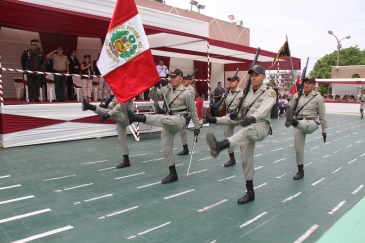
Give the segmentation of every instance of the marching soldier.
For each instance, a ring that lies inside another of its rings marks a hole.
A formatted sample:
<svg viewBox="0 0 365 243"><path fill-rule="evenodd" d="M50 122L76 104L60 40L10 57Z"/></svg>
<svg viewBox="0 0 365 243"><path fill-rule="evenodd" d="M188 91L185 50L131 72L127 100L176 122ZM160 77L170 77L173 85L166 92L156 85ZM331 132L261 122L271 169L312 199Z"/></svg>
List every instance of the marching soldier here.
<svg viewBox="0 0 365 243"><path fill-rule="evenodd" d="M224 117L212 117L203 113L203 123L212 123L220 125L224 125L223 129L225 138L231 137L234 133L234 127L240 125L240 120L239 118L235 120L231 120L229 116L230 112L234 110L238 103L241 96L242 98L243 93L242 89L238 87L239 85L239 77L234 75L234 76L228 78L230 90L226 98L222 97L223 101L218 109L219 110L223 109L225 105L227 113ZM232 166L236 164L234 153L234 147L229 147L228 151L230 159L223 166L226 167ZM206 113L206 109L203 109L203 112Z"/></svg>
<svg viewBox="0 0 365 243"><path fill-rule="evenodd" d="M154 100L163 99L164 95L166 98L166 102L164 107L165 111L165 114L151 115L137 115L132 111L127 109L123 105L125 114L129 116L129 123L138 122L142 122L151 125L162 127L161 135L161 139L164 156L169 167L170 174L162 180L162 184L173 182L178 180L178 177L175 166L175 159L172 152L173 146L173 142L175 134L186 128L192 118L194 125L194 136L198 136L200 132L200 127L193 94L182 85L183 77L183 72L179 69L172 69L170 76L171 78L170 83L171 85L163 87L162 89L157 89L157 83L152 89L149 94L150 98Z"/></svg>
<svg viewBox="0 0 365 243"><path fill-rule="evenodd" d="M42 71L42 66L44 63L44 55L42 51L40 50L38 46L39 40L35 39L34 39L30 41L31 45L31 49L25 49L22 54L21 57L21 65L23 70L40 71ZM39 92L41 85L42 79L42 75L27 73L26 72L27 77L28 89L28 98L29 102L35 101L36 102L40 102L39 97Z"/></svg>
<svg viewBox="0 0 365 243"><path fill-rule="evenodd" d="M363 85L361 91L361 94L358 95L358 97L360 104L360 113L362 119L363 117L363 113L365 105L365 90Z"/></svg>
<svg viewBox="0 0 365 243"><path fill-rule="evenodd" d="M207 142L211 150L210 152L213 157L217 157L220 151L227 148L231 148L237 146L241 146L240 149L242 160L242 165L247 191L245 195L238 199L238 204L244 204L255 199L255 195L253 186L254 172L254 166L253 168L255 142L262 140L271 134L270 119L271 110L276 101L276 92L271 88L266 86L263 82L266 77L265 74L265 70L261 65L256 65L247 73L251 74L251 86L240 110L238 117L243 118L240 122L242 128L232 136L229 137L221 141L217 141L215 137L212 133L207 133L206 138Z"/></svg>
<svg viewBox="0 0 365 243"><path fill-rule="evenodd" d="M294 95L287 108L285 127L294 126L294 146L296 153L296 161L298 168L298 172L293 178L294 180L298 180L304 177L303 162L304 164L304 150L305 144L306 134L310 134L317 130L319 123L322 127L322 134L324 142L326 142L326 131L328 123L326 119L325 108L324 102L322 96L314 91L313 88L315 87L316 81L314 78L311 77L304 79L304 88L298 100L298 92ZM298 101L297 108L293 111L294 103ZM317 120L318 116L320 123ZM296 119L293 118L295 114Z"/></svg>
<svg viewBox="0 0 365 243"><path fill-rule="evenodd" d="M187 131L186 133L187 128L185 127L184 129L180 131L180 134L183 146L183 150L176 155L188 155L189 153L189 151L187 141ZM191 92L191 93L195 98L195 91L191 84L192 82L192 78L190 74L189 74L184 77L183 84L187 91Z"/></svg>
<svg viewBox="0 0 365 243"><path fill-rule="evenodd" d="M121 106L115 97L112 95L98 106L93 105L89 103L87 99L82 95L82 111L91 110L101 116L100 122L103 122L109 118L116 122L116 128L118 136L118 140L120 143L123 155L123 160L120 164L116 165L116 168L130 167L129 152L127 141L127 129L126 129L129 124L128 117L124 115L121 111ZM131 100L125 103L130 110L134 110L133 101Z"/></svg>

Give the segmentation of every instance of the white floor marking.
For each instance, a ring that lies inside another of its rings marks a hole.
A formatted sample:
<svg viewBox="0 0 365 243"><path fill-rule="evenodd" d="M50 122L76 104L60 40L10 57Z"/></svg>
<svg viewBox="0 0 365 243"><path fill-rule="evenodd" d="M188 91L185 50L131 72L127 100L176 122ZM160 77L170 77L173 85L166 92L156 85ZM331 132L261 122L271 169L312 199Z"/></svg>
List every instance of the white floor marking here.
<svg viewBox="0 0 365 243"><path fill-rule="evenodd" d="M263 154L257 154L259 155L255 155L254 157L258 157L262 155Z"/></svg>
<svg viewBox="0 0 365 243"><path fill-rule="evenodd" d="M360 156L361 157L365 155L365 154L365 153Z"/></svg>
<svg viewBox="0 0 365 243"><path fill-rule="evenodd" d="M332 172L333 173L335 173L341 169L343 168L341 167L339 167L339 168Z"/></svg>
<svg viewBox="0 0 365 243"><path fill-rule="evenodd" d="M352 143L351 145L349 145L345 148L348 148L352 146Z"/></svg>
<svg viewBox="0 0 365 243"><path fill-rule="evenodd" d="M93 201L99 199L107 197L113 196L113 194L109 194L102 196L89 199L83 201L86 202Z"/></svg>
<svg viewBox="0 0 365 243"><path fill-rule="evenodd" d="M327 213L329 214L333 214L339 209L347 202L345 201L340 202L336 207L335 207L331 210L332 211Z"/></svg>
<svg viewBox="0 0 365 243"><path fill-rule="evenodd" d="M257 189L266 185L268 184L266 183L264 183L258 186L254 187L254 189Z"/></svg>
<svg viewBox="0 0 365 243"><path fill-rule="evenodd" d="M311 184L313 186L319 183L325 179L325 177L324 177L319 180Z"/></svg>
<svg viewBox="0 0 365 243"><path fill-rule="evenodd" d="M171 221L168 222L159 226L157 226L148 230L144 231L140 233L138 233L139 236L150 232L157 229L165 226L171 223Z"/></svg>
<svg viewBox="0 0 365 243"><path fill-rule="evenodd" d="M300 192L298 192L298 193L294 195L289 197L282 201L282 202L286 202L289 201L298 196L302 193Z"/></svg>
<svg viewBox="0 0 365 243"><path fill-rule="evenodd" d="M289 147L295 146L293 145L289 145Z"/></svg>
<svg viewBox="0 0 365 243"><path fill-rule="evenodd" d="M200 161L205 160L213 158L214 157L206 157L208 158L204 158L197 160Z"/></svg>
<svg viewBox="0 0 365 243"><path fill-rule="evenodd" d="M319 148L319 146L317 146L315 147L310 149L313 150Z"/></svg>
<svg viewBox="0 0 365 243"><path fill-rule="evenodd" d="M96 163L100 163L108 161L109 160L100 160L102 161L97 161L84 163L84 165L95 164Z"/></svg>
<svg viewBox="0 0 365 243"><path fill-rule="evenodd" d="M284 148L280 148L272 150L270 152L278 151L283 149Z"/></svg>
<svg viewBox="0 0 365 243"><path fill-rule="evenodd" d="M288 138L283 140L289 140L294 138L292 137Z"/></svg>
<svg viewBox="0 0 365 243"><path fill-rule="evenodd" d="M279 178L277 179L281 178L289 173L289 172L286 173L275 178Z"/></svg>
<svg viewBox="0 0 365 243"><path fill-rule="evenodd" d="M252 223L268 213L269 212L264 212L254 218L246 222L239 227L242 228Z"/></svg>
<svg viewBox="0 0 365 243"><path fill-rule="evenodd" d="M358 140L360 141L358 141L354 143L359 143L363 140Z"/></svg>
<svg viewBox="0 0 365 243"><path fill-rule="evenodd" d="M37 239L54 234L68 230L73 228L73 226L69 226L71 225L68 226L54 230L39 234L33 236L20 240L13 242L14 243L23 243L31 241Z"/></svg>
<svg viewBox="0 0 365 243"><path fill-rule="evenodd" d="M42 213L51 211L52 210L48 208L46 209L45 209L29 213L16 216L0 220L0 224L3 223L8 222L10 221L19 219L31 216Z"/></svg>
<svg viewBox="0 0 365 243"><path fill-rule="evenodd" d="M73 204L77 205L75 204L80 204L82 202L76 202Z"/></svg>
<svg viewBox="0 0 365 243"><path fill-rule="evenodd" d="M276 163L284 160L287 158L283 158L278 160L277 160L272 163Z"/></svg>
<svg viewBox="0 0 365 243"><path fill-rule="evenodd" d="M321 157L324 158L331 156L329 155L327 155L325 156Z"/></svg>
<svg viewBox="0 0 365 243"><path fill-rule="evenodd" d="M301 243L309 237L319 226L315 224L316 225L314 225L304 234L293 243Z"/></svg>
<svg viewBox="0 0 365 243"><path fill-rule="evenodd" d="M96 170L99 171L103 171L117 168L115 167L116 166L112 167Z"/></svg>
<svg viewBox="0 0 365 243"><path fill-rule="evenodd" d="M188 174L190 175L203 172L204 171L208 170L209 169L204 169L202 170L190 173Z"/></svg>
<svg viewBox="0 0 365 243"><path fill-rule="evenodd" d="M140 156L147 155L147 153L144 153L142 154L131 155L128 157L133 157Z"/></svg>
<svg viewBox="0 0 365 243"><path fill-rule="evenodd" d="M24 200L32 198L35 198L33 197L35 196L31 195L29 196L18 198L13 199L4 201L0 201L0 205L3 204L11 203L12 202Z"/></svg>
<svg viewBox="0 0 365 243"><path fill-rule="evenodd" d="M0 190L10 189L11 188L19 187L22 185L18 184L16 185L4 187L0 187Z"/></svg>
<svg viewBox="0 0 365 243"><path fill-rule="evenodd" d="M126 176L114 178L117 179L115 180L120 179L127 178L139 175L143 174L146 172L142 172L140 173L133 174Z"/></svg>
<svg viewBox="0 0 365 243"><path fill-rule="evenodd" d="M348 164L350 164L358 159L354 159L348 162Z"/></svg>
<svg viewBox="0 0 365 243"><path fill-rule="evenodd" d="M5 176L0 176L0 179L5 178L11 177L9 176L11 175L7 175Z"/></svg>
<svg viewBox="0 0 365 243"><path fill-rule="evenodd" d="M144 161L140 162L142 163L145 163L155 161L163 160L165 158L157 158L159 159L155 159Z"/></svg>
<svg viewBox="0 0 365 243"><path fill-rule="evenodd" d="M204 209L200 209L196 212L203 212L208 210L212 208L225 202L229 200L225 199L221 201L212 205L202 208Z"/></svg>
<svg viewBox="0 0 365 243"><path fill-rule="evenodd" d="M158 184L161 184L161 181L159 181L157 182L145 185L138 187L136 188L138 189L147 187Z"/></svg>
<svg viewBox="0 0 365 243"><path fill-rule="evenodd" d="M218 180L216 181L222 181L230 179L236 177L236 175L232 176Z"/></svg>
<svg viewBox="0 0 365 243"><path fill-rule="evenodd" d="M304 167L308 166L314 162L311 162L305 165L304 166Z"/></svg>
<svg viewBox="0 0 365 243"><path fill-rule="evenodd" d="M329 144L331 144L331 142L328 142L324 144L325 146Z"/></svg>
<svg viewBox="0 0 365 243"><path fill-rule="evenodd" d="M334 152L335 153L336 153L342 150L343 149L340 149Z"/></svg>
<svg viewBox="0 0 365 243"><path fill-rule="evenodd" d="M264 145L259 145L254 147L257 147L255 148L260 147Z"/></svg>
<svg viewBox="0 0 365 243"><path fill-rule="evenodd" d="M123 210L109 214L108 214L104 216L98 218L100 219L104 219L106 217L111 217L116 215L121 214L125 212L127 212L135 209L139 207L138 206L134 206L134 207Z"/></svg>
<svg viewBox="0 0 365 243"><path fill-rule="evenodd" d="M82 185L69 188L62 189L65 191L79 188L88 186L93 184L94 183L90 183L88 184L84 184ZM58 191L54 191L56 192L63 191L61 190L56 190Z"/></svg>
<svg viewBox="0 0 365 243"><path fill-rule="evenodd" d="M175 167L184 165L184 163L180 163L182 164L175 164Z"/></svg>
<svg viewBox="0 0 365 243"><path fill-rule="evenodd" d="M193 191L196 189L190 189L192 190L185 191L180 193L165 197L164 199L166 199L164 200L172 198L188 193Z"/></svg>
<svg viewBox="0 0 365 243"><path fill-rule="evenodd" d="M261 166L254 168L254 170L257 170L264 167L265 166Z"/></svg>
<svg viewBox="0 0 365 243"><path fill-rule="evenodd" d="M76 176L76 174L72 175L64 176L61 177L48 179L42 180L44 181L48 181L61 179L71 177Z"/></svg>
<svg viewBox="0 0 365 243"><path fill-rule="evenodd" d="M355 194L359 191L364 187L364 185L360 185L359 187L352 192L352 194Z"/></svg>

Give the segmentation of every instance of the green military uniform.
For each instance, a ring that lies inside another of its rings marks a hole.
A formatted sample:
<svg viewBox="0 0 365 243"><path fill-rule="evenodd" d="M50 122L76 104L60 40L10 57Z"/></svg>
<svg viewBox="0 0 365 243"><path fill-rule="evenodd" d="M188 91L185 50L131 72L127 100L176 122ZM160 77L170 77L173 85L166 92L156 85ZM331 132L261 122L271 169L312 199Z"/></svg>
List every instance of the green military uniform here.
<svg viewBox="0 0 365 243"><path fill-rule="evenodd" d="M173 114L169 115L166 108L166 114L154 115L145 115L146 119L146 124L162 127L161 135L161 139L164 156L167 162L168 166L175 166L175 159L172 152L173 146L173 142L175 134L186 128L187 124L184 115L189 114L194 124L194 129L199 129L200 127L193 93L182 85L180 85L177 89L173 90L173 88L169 86L166 86L161 89L157 89L156 87L153 87L149 94L149 97L154 100L159 100L164 98L162 92L165 93L168 104L173 103L169 106L171 113Z"/></svg>
<svg viewBox="0 0 365 243"><path fill-rule="evenodd" d="M187 129L186 127L180 131L180 135L181 137L182 143L185 149L185 145L187 148ZM194 88L190 85L184 88L189 92L191 92L191 93L194 97L193 99L195 100L195 92Z"/></svg>
<svg viewBox="0 0 365 243"><path fill-rule="evenodd" d="M365 106L365 94L363 94L364 90L362 88L361 92L363 93L357 96L360 103L360 110L361 118L363 118L363 113Z"/></svg>
<svg viewBox="0 0 365 243"><path fill-rule="evenodd" d="M44 55L42 51L38 48L36 49L31 48L29 49L25 49L22 54L21 57L21 66L23 70L40 71L42 71L42 66L44 63ZM28 97L29 101L39 101L39 91L41 86L42 78L44 76L36 74L26 73L27 77L28 89ZM32 46L33 45L38 45L38 40L35 39L31 41Z"/></svg>
<svg viewBox="0 0 365 243"><path fill-rule="evenodd" d="M326 133L326 129L328 124L326 119L325 108L324 102L322 96L314 91L305 96L304 91L300 98L298 102L297 109L293 111L298 121L298 125L294 127L294 147L296 151L296 161L297 165L302 165L304 162L304 150L305 144L306 134L310 134L318 129L318 123L316 119L319 117L319 120L322 127L322 133ZM298 97L298 92L293 97L289 104L290 107L293 107L295 102ZM298 112L301 108L301 110L298 114Z"/></svg>

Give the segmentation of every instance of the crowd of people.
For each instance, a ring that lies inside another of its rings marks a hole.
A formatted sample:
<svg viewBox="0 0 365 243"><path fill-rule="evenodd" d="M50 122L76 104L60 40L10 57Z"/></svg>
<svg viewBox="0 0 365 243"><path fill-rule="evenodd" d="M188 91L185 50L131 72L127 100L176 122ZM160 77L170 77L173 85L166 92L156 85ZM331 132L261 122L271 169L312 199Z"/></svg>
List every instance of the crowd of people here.
<svg viewBox="0 0 365 243"><path fill-rule="evenodd" d="M356 102L357 100L355 96L353 95L344 95L341 99L340 95L336 94L335 96L331 95L324 95L324 99L327 100L343 101L352 102Z"/></svg>

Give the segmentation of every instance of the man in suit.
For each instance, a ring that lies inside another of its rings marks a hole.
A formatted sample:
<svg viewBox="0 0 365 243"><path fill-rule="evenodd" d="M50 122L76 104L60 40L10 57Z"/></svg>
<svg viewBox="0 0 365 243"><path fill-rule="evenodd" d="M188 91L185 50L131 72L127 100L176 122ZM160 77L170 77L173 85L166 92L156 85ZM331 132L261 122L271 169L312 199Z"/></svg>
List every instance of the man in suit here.
<svg viewBox="0 0 365 243"><path fill-rule="evenodd" d="M74 50L70 50L70 53L68 59L70 64L69 65L69 70L70 74L78 74L80 73L80 69L79 62L76 56L76 51ZM72 100L73 98L73 81L72 76L68 76L70 77L67 77L67 90L68 100Z"/></svg>

